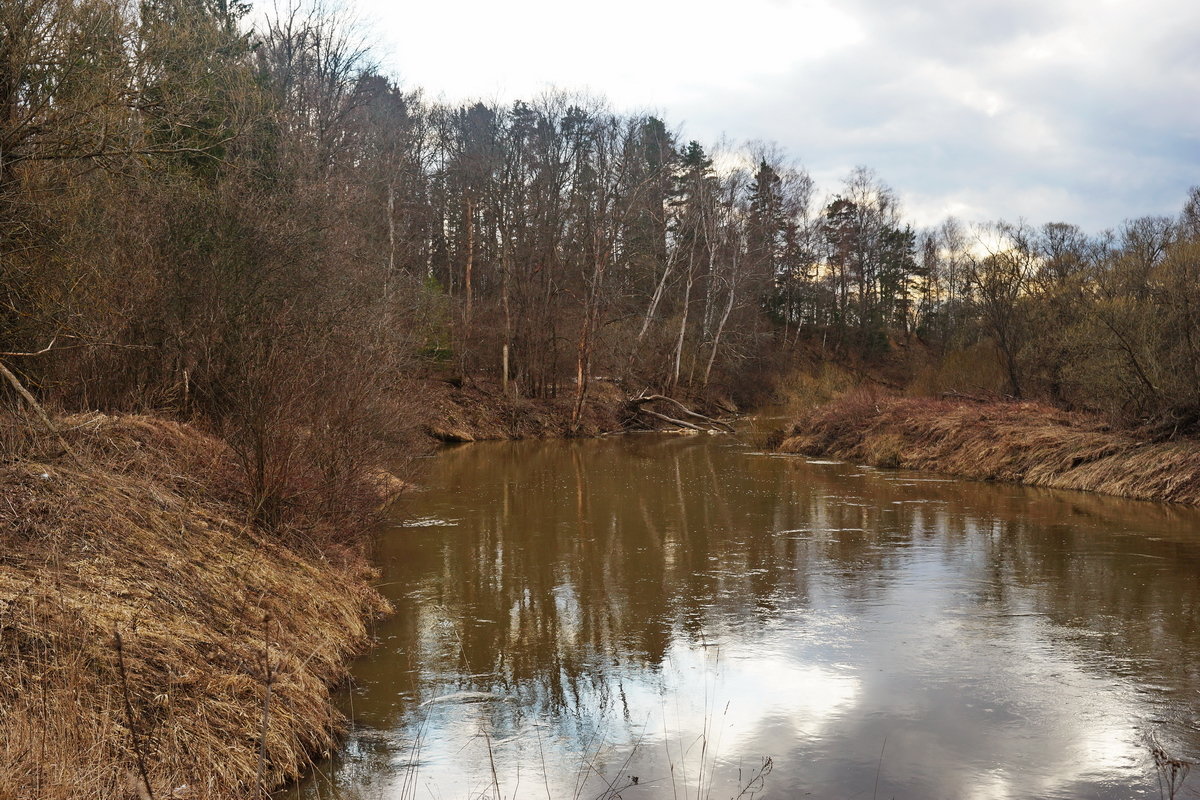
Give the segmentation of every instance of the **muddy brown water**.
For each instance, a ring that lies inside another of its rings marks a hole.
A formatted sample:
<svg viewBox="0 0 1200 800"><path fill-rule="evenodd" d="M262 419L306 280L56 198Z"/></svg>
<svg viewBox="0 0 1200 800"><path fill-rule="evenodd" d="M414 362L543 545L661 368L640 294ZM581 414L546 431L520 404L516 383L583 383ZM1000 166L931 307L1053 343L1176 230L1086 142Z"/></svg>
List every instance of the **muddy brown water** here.
<svg viewBox="0 0 1200 800"><path fill-rule="evenodd" d="M988 484L765 453L734 437L640 435L597 440L471 444L437 455L422 490L399 503L378 544L383 586L398 612L378 627L379 647L357 663L343 703L354 724L343 748L291 797L316 798L874 798L1120 798L1161 796L1148 736L1178 757L1200 757L1200 511L1084 494ZM1195 775L1180 797L1200 790Z"/></svg>

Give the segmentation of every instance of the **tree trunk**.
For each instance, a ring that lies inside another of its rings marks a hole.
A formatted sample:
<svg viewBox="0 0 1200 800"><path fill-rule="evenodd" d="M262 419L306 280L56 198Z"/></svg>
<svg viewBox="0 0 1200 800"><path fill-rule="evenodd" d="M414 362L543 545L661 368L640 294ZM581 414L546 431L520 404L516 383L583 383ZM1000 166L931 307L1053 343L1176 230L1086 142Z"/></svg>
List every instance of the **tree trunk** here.
<svg viewBox="0 0 1200 800"><path fill-rule="evenodd" d="M690 257L682 313L674 356L672 377L669 386L672 393L677 389L680 375L683 348L689 313L691 292L694 280L692 262Z"/></svg>
<svg viewBox="0 0 1200 800"><path fill-rule="evenodd" d="M731 283L727 303L717 328L712 345L711 350L704 374L703 381L703 386L707 387L709 383L711 373L714 363L721 337L727 321L734 305L735 292L735 288ZM786 327L784 337L786 342Z"/></svg>
<svg viewBox="0 0 1200 800"><path fill-rule="evenodd" d="M468 197L465 201L466 225L466 257L464 275L464 323L469 326L472 317L473 303L473 284L472 280L473 274L475 241L474 202Z"/></svg>
<svg viewBox="0 0 1200 800"><path fill-rule="evenodd" d="M624 377L628 378L641 345L652 323L659 305L664 294L666 285L672 270L670 259L664 265L663 274L658 282L644 317L642 325L636 340L630 351L626 365Z"/></svg>
<svg viewBox="0 0 1200 800"><path fill-rule="evenodd" d="M396 233L395 214L395 190L393 185L389 183L387 203L388 223L388 257L387 272L385 280L385 295L390 295L391 285L395 272Z"/></svg>

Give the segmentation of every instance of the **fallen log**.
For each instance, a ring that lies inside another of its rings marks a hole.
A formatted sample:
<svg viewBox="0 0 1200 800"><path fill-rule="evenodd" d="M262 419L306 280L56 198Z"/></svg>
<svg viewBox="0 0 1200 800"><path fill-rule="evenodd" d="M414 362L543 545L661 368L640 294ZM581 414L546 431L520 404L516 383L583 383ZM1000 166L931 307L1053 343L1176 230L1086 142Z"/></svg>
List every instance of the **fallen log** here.
<svg viewBox="0 0 1200 800"><path fill-rule="evenodd" d="M688 428L694 431L714 431L718 429L727 433L734 433L733 427L727 422L723 422L692 410L672 397L664 395L648 395L643 389L642 394L630 399L629 404L635 414L644 414L680 427ZM647 409L645 404L658 402L670 404L686 417L697 422L690 422Z"/></svg>
<svg viewBox="0 0 1200 800"><path fill-rule="evenodd" d="M639 408L639 412L677 426L699 432L707 432L710 430L688 422L670 417L644 408Z"/></svg>
<svg viewBox="0 0 1200 800"><path fill-rule="evenodd" d="M730 433L735 433L734 428L727 423L712 418L689 409L680 402L667 396L655 394L656 395L641 395L635 398L631 402L639 407L639 411L645 411L649 413L647 409L640 408L642 404L657 401L662 401L673 405L682 411L684 415L690 418L699 420L710 425L720 428ZM706 430L701 427L696 430Z"/></svg>

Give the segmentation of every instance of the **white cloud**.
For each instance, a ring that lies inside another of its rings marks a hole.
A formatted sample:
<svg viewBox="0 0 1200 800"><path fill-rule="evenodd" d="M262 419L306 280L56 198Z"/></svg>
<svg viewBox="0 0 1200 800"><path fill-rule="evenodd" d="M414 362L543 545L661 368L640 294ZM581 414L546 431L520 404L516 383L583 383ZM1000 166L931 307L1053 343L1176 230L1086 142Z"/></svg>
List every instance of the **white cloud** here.
<svg viewBox="0 0 1200 800"><path fill-rule="evenodd" d="M759 77L782 74L863 39L856 20L827 0L782 3L775 0L746 0L735 10L716 0L689 3L616 0L600 5L571 4L548 0L496 3L465 0L398 6L382 0L360 0L356 6L395 50L391 63L408 81L454 98L485 97L528 97L549 86L599 90L619 104L637 107L700 100L711 90L752 91Z"/></svg>
<svg viewBox="0 0 1200 800"><path fill-rule="evenodd" d="M777 140L819 177L844 175L856 164L869 164L903 196L924 224L942 209L984 218L1024 216L1034 222L1068 219L1093 229L1116 225L1125 217L1177 211L1189 185L1200 182L1200 8L1190 0L933 0L900 4L890 0L748 0L735 7L715 0L617 0L601 5L538 0L500 3L469 0L397 5L381 0L357 0L374 36L394 53L385 63L407 84L454 101L479 98L509 101L553 86L602 92L619 110L657 110L673 125L685 123L685 135L713 143L718 137ZM836 181L822 180L821 191L836 191Z"/></svg>

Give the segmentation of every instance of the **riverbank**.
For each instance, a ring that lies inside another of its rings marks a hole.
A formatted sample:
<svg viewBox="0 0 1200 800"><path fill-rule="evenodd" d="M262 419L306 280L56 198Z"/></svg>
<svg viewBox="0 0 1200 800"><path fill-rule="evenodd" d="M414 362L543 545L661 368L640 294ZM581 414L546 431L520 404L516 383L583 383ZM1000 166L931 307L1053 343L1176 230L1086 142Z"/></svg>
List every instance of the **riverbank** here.
<svg viewBox="0 0 1200 800"><path fill-rule="evenodd" d="M150 416L90 414L57 417L61 439L16 418L0 419L4 458L0 466L0 730L0 798L244 798L295 779L333 745L345 722L329 691L345 678L348 662L368 647L370 621L389 609L370 584L375 576L368 563L369 503L387 499L407 484L389 471L371 475L379 498L342 498L357 507L334 522L317 514L266 534L248 523L240 467L228 444L193 426ZM594 386L578 425L571 426L571 402L523 400L504 396L494 387L428 380L414 384L401 405L410 421L387 447L400 456L424 453L444 442L591 435L619 428L624 394L607 382Z"/></svg>
<svg viewBox="0 0 1200 800"><path fill-rule="evenodd" d="M1193 440L1152 441L1132 431L1116 430L1095 416L1068 413L1035 403L974 402L912 398L879 397L866 393L854 393L804 414L782 433L779 451L841 459L881 467L934 471L977 480L1014 482L1043 487L1083 490L1142 500L1200 505L1200 443Z"/></svg>
<svg viewBox="0 0 1200 800"><path fill-rule="evenodd" d="M244 508L236 505L237 466L227 445L191 426L145 416L88 414L59 418L70 453L51 435L15 432L27 438L18 455L0 466L0 745L0 798L244 798L296 777L332 743L343 722L328 689L345 678L347 661L367 647L369 620L387 609L370 585L373 575L352 539L314 528L261 532L246 524Z"/></svg>
<svg viewBox="0 0 1200 800"><path fill-rule="evenodd" d="M515 397L505 394L498 385L485 382L470 383L426 380L417 389L422 399L416 411L414 429L430 440L425 444L452 443L491 440L593 436L621 428L621 411L626 399L624 391L612 381L594 380L591 384L577 425L572 427L573 396L567 390L560 399L539 400Z"/></svg>

